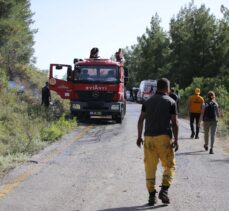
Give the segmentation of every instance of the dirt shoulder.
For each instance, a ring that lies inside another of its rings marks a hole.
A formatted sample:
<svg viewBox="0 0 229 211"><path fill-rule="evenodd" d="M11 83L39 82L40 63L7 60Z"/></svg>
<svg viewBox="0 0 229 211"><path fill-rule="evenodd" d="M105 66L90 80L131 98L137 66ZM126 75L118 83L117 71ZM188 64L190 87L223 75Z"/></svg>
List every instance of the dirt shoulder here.
<svg viewBox="0 0 229 211"><path fill-rule="evenodd" d="M229 154L229 136L225 137L218 137L216 141L218 141L219 145L223 148L224 152L227 152L225 153Z"/></svg>

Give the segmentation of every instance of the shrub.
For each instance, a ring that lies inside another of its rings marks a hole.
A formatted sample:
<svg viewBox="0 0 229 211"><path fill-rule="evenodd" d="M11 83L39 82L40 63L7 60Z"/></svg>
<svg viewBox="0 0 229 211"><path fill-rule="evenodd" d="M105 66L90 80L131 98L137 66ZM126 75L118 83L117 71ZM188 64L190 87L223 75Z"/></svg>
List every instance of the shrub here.
<svg viewBox="0 0 229 211"><path fill-rule="evenodd" d="M10 154L21 153L32 154L37 151L41 149L46 144L42 141L53 141L57 139L67 132L76 125L76 119L68 121L61 115L64 115L64 110L58 109L58 116L55 109L49 108L51 109L46 109L39 104L41 103L37 101L30 96L25 95L19 96L14 92L8 91L7 94L4 90L0 95L1 100L0 105L1 112L0 113L0 155L5 156ZM58 104L60 107L61 103Z"/></svg>
<svg viewBox="0 0 229 211"><path fill-rule="evenodd" d="M66 133L76 125L76 121L75 119L71 120L66 120L63 116L57 121L52 123L49 127L41 129L41 140L44 141L53 141L59 138L64 134Z"/></svg>

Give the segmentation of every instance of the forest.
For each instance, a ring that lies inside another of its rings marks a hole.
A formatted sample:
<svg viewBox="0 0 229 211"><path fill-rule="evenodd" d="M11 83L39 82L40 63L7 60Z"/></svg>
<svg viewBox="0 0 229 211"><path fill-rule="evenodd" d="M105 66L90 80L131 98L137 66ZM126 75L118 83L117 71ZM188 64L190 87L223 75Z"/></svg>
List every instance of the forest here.
<svg viewBox="0 0 229 211"><path fill-rule="evenodd" d="M209 90L214 90L222 112L219 133L223 136L228 136L229 132L229 49L229 9L222 5L220 9L223 15L223 19L217 19L204 4L198 8L192 1L186 6L182 7L177 15L171 18L169 30L165 31L160 25L161 21L158 14L153 15L150 23L150 27L146 28L145 33L137 38L137 43L131 46L123 47L125 59L125 63L129 70L129 82L128 87L137 87L142 79L157 79L163 77L168 78L179 93L181 100L182 109L181 113L185 116L185 106L188 96L192 94L195 87L199 87L202 91L204 98ZM33 13L31 12L29 0L0 0L0 114L0 173L13 166L17 163L27 159L27 157L41 149L49 142L54 141L73 128L77 124L76 120L66 120L63 115L67 113L68 105L56 96L53 97L61 106L61 111L59 116L50 111L48 112L40 106L40 98L39 93L41 89L48 77L47 71L39 70L36 66L36 58L34 58L34 36L38 30L33 28ZM8 82L12 80L21 83L25 86L27 91L23 94L9 88Z"/></svg>

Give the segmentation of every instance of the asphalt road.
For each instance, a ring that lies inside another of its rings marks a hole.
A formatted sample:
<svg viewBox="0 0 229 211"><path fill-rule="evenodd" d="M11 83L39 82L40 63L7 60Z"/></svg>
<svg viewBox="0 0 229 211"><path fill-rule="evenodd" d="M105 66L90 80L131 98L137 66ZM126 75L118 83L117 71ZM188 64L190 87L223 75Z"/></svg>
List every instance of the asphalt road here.
<svg viewBox="0 0 229 211"><path fill-rule="evenodd" d="M176 155L176 173L174 178L174 182L169 191L171 201L171 205L165 206L159 201L155 207L147 207L148 194L145 185L145 179L143 159L143 150L136 147L137 132L136 127L139 114L141 107L139 104L129 103L127 107L127 113L124 121L122 125L109 122L95 121L88 124L81 125L57 142L49 146L44 150L31 158L31 160L13 170L0 181L0 211L46 210L57 211L116 211L149 210L153 209L162 210L178 210L182 211L186 210L195 211L206 210L225 211L229 211L229 156L223 152L219 144L216 143L215 154L211 155L204 151L203 146L203 134L200 134L200 140L189 139L190 134L189 127L187 120L179 119L180 129L179 138L180 148ZM157 180L158 191L161 180L162 169L159 164Z"/></svg>

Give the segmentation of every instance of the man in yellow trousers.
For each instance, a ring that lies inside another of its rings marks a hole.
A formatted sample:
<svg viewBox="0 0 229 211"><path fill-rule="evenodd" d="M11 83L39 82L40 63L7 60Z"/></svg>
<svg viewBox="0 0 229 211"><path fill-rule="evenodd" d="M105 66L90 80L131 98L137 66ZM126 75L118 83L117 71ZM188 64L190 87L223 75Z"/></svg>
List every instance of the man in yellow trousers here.
<svg viewBox="0 0 229 211"><path fill-rule="evenodd" d="M164 170L162 180L161 189L159 193L159 199L163 202L161 203L169 204L170 200L168 196L168 190L172 182L173 177L175 169L175 158L173 148L177 151L178 149L178 123L176 103L173 99L168 96L170 89L170 83L168 79L164 78L158 80L157 85L157 90L156 94L143 103L141 113L138 122L138 133L137 146L140 147L143 143L142 134L144 122L145 120L144 143L144 158L146 177L146 184L149 194L149 198L148 205L153 206L157 201L156 194L157 192L155 187L156 181L156 174L157 166L160 159ZM172 141L172 133L174 137L174 141Z"/></svg>

